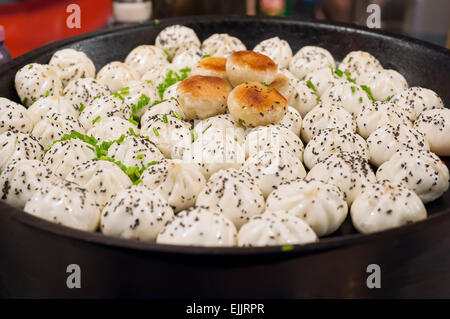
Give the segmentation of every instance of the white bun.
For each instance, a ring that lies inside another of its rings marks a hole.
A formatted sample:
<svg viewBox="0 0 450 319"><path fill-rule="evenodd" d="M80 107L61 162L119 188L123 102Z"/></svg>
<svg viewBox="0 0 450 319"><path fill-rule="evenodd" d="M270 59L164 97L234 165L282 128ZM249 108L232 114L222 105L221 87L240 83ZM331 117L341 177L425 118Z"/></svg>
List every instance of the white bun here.
<svg viewBox="0 0 450 319"><path fill-rule="evenodd" d="M202 46L202 50L205 54L210 55L213 57L220 57L227 58L234 52L239 51L246 50L246 46L237 38L229 35L225 33L219 34L215 33L203 41Z"/></svg>
<svg viewBox="0 0 450 319"><path fill-rule="evenodd" d="M127 86L128 83L137 80L139 80L140 76L137 72L132 69L125 64L117 61L114 61L107 64L101 68L96 77L97 81L107 86L110 91L114 93Z"/></svg>
<svg viewBox="0 0 450 319"><path fill-rule="evenodd" d="M158 192L164 197L175 212L178 212L194 205L198 195L206 183L206 181L199 168L195 163L184 162L177 159L171 160L163 160L158 163L147 168L142 175L141 178L143 185L150 189Z"/></svg>
<svg viewBox="0 0 450 319"><path fill-rule="evenodd" d="M33 159L41 161L43 157L44 151L43 147L39 143L35 138L30 135L26 134L16 131L6 131L0 135L0 170L4 170L7 165L14 160L19 161L17 160L27 159L31 160Z"/></svg>
<svg viewBox="0 0 450 319"><path fill-rule="evenodd" d="M20 99L25 106L29 106L42 97L58 95L57 96L62 95L63 89L63 85L57 71L54 67L35 63L24 65L16 74L15 77L15 87Z"/></svg>
<svg viewBox="0 0 450 319"><path fill-rule="evenodd" d="M33 126L33 122L31 117L29 113L25 107L6 98L0 97L0 135L6 131L19 131L28 134L32 132Z"/></svg>
<svg viewBox="0 0 450 319"><path fill-rule="evenodd" d="M327 67L335 67L335 62L333 57L330 52L323 48L315 46L304 46L295 54L291 60L289 65L289 69L297 78L301 80L310 73L322 68Z"/></svg>
<svg viewBox="0 0 450 319"><path fill-rule="evenodd" d="M352 116L342 107L331 104L325 104L321 103L313 108L310 112L307 113L303 119L301 133L302 139L306 142L308 142L322 130L328 128L336 128L356 132L356 124Z"/></svg>
<svg viewBox="0 0 450 319"><path fill-rule="evenodd" d="M420 198L412 191L401 185L397 185L384 181L385 182L372 184L363 191L355 200L351 208L351 215L353 224L357 230L363 233L371 233L397 227L422 220L427 217L427 212Z"/></svg>
<svg viewBox="0 0 450 319"><path fill-rule="evenodd" d="M96 203L99 207L103 207L112 198L110 197L119 191L130 187L132 183L129 177L123 172L119 166L111 162L102 160L90 160L82 164L75 166L73 170L66 177L68 181L71 181L87 189L88 192L93 196Z"/></svg>
<svg viewBox="0 0 450 319"><path fill-rule="evenodd" d="M443 193L447 191L449 187L449 172L447 166L433 152L425 151L405 149L397 152L387 161L382 164L378 169L376 175L378 181L388 180L395 184L402 184L416 193L424 203L430 202L440 197Z"/></svg>
<svg viewBox="0 0 450 319"><path fill-rule="evenodd" d="M81 78L95 78L95 65L87 55L83 52L68 48L55 52L50 60L49 65L55 67L58 71L59 76L62 82L63 86L66 86L70 81Z"/></svg>
<svg viewBox="0 0 450 319"><path fill-rule="evenodd" d="M390 124L394 125L403 124L407 126L412 126L412 123L408 119L408 118L405 114L398 112L394 105L390 102L386 101L377 101L372 104L368 104L364 105L360 112L356 115L357 131L363 138L368 138L370 134L383 125Z"/></svg>
<svg viewBox="0 0 450 319"><path fill-rule="evenodd" d="M106 85L103 84L92 78L83 78L81 79L73 80L66 86L63 93L65 98L69 100L72 105L78 110L84 105L86 107L91 104L94 99L105 96L109 96L111 92Z"/></svg>
<svg viewBox="0 0 450 319"><path fill-rule="evenodd" d="M264 40L254 47L253 51L269 56L280 68L284 68L288 67L289 63L292 58L293 54L290 46L288 42L277 37L275 37L268 39Z"/></svg>
<svg viewBox="0 0 450 319"><path fill-rule="evenodd" d="M278 211L276 212L267 212L261 215L254 216L253 218L240 229L238 236L238 246L272 246L281 245L304 244L318 241L317 236L309 225L301 219L293 215L283 211Z"/></svg>
<svg viewBox="0 0 450 319"><path fill-rule="evenodd" d="M389 98L407 89L408 89L408 84L405 78L398 72L394 70L386 69L382 69L362 74L358 79L358 83L370 87L372 95L375 100L384 101Z"/></svg>
<svg viewBox="0 0 450 319"><path fill-rule="evenodd" d="M86 189L74 183L64 180L55 180L50 183L46 183L34 193L25 206L24 211L30 214L61 225L80 230L89 231L95 231L98 227L100 216L100 208L97 206L92 197Z"/></svg>
<svg viewBox="0 0 450 319"><path fill-rule="evenodd" d="M186 245L197 246L236 246L237 231L233 223L222 214L208 210L208 208L198 206L181 212L171 221L167 224L159 234L157 238L157 243L164 244Z"/></svg>
<svg viewBox="0 0 450 319"><path fill-rule="evenodd" d="M420 87L410 87L410 88L394 96L390 100L400 112L408 115L411 121L415 121L419 115L423 112L427 110L434 109L440 109L445 108L442 99L432 90Z"/></svg>
<svg viewBox="0 0 450 319"><path fill-rule="evenodd" d="M2 172L0 176L1 200L18 209L22 209L27 201L39 187L43 185L45 182L57 179L52 173L53 172L40 161L36 160L25 160L12 161Z"/></svg>
<svg viewBox="0 0 450 319"><path fill-rule="evenodd" d="M190 28L184 26L178 25L173 25L168 27L167 27L160 32L156 38L155 45L166 51L170 58L172 58L178 48L189 43L198 47L200 47L200 42L194 30Z"/></svg>
<svg viewBox="0 0 450 319"><path fill-rule="evenodd" d="M450 156L450 109L444 108L442 109L433 109L422 112L414 123L414 128L423 134L430 146L431 151L441 156Z"/></svg>
<svg viewBox="0 0 450 319"><path fill-rule="evenodd" d="M164 52L164 50L156 46L152 45L140 45L132 50L127 56L124 63L135 71L141 77L150 70L156 65L164 63L168 63L168 56Z"/></svg>
<svg viewBox="0 0 450 319"><path fill-rule="evenodd" d="M347 203L350 205L359 193L367 187L371 183L377 182L375 175L366 159L358 155L345 152L340 152L332 154L316 165L308 172L307 178L319 180L336 186L340 188L346 196Z"/></svg>
<svg viewBox="0 0 450 319"><path fill-rule="evenodd" d="M314 180L296 179L282 184L268 196L266 206L268 211L285 211L305 221L314 231L319 236L324 236L333 233L339 228L346 218L348 209L344 194L336 186L319 181Z"/></svg>
<svg viewBox="0 0 450 319"><path fill-rule="evenodd" d="M96 153L92 146L78 139L71 139L58 142L51 146L51 148L45 153L43 161L46 166L57 176L63 179L67 176L74 167L83 163L96 157Z"/></svg>
<svg viewBox="0 0 450 319"><path fill-rule="evenodd" d="M369 149L366 142L362 137L347 129L345 130L337 128L323 129L315 136L314 136L306 146L303 157L305 165L310 169L314 167L318 163L333 153L344 152L354 153L361 156L365 159L369 159Z"/></svg>
<svg viewBox="0 0 450 319"><path fill-rule="evenodd" d="M173 219L174 214L167 202L158 192L152 191L142 186L134 186L129 189L122 190L112 196L111 200L105 206L102 212L100 224L102 233L111 236L150 242L155 241L159 232L164 226L168 222Z"/></svg>
<svg viewBox="0 0 450 319"><path fill-rule="evenodd" d="M408 148L429 151L429 146L424 137L420 132L408 126L401 124L394 125L390 124L386 124L373 131L367 139L367 143L369 147L370 161L373 165L378 166L390 159L394 155L397 150L402 150Z"/></svg>
<svg viewBox="0 0 450 319"><path fill-rule="evenodd" d="M298 178L299 176L301 178L306 176L306 171L298 157L284 149L275 149L270 149L262 150L249 157L242 166L241 170L249 173L255 181L256 185L261 189L264 197L268 196L270 192L277 188L281 183Z"/></svg>

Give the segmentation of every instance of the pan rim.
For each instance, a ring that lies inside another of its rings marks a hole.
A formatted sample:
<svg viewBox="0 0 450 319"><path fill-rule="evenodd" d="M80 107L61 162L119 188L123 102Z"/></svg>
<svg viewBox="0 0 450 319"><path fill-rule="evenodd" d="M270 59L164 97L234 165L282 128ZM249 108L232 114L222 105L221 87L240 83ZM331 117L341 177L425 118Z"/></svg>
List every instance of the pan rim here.
<svg viewBox="0 0 450 319"><path fill-rule="evenodd" d="M335 248L361 244L369 241L386 240L411 233L421 229L441 222L450 211L450 207L428 216L425 220L419 222L398 227L371 234L350 234L334 237L324 237L317 242L301 245L293 245L255 247L214 247L169 245L145 242L108 236L97 232L89 232L74 229L47 221L14 208L4 202L0 202L0 213L23 224L34 228L39 231L44 231L58 236L119 249L125 249L151 253L173 254L199 256L236 256L277 255L294 256L315 253ZM26 61L58 49L72 45L80 41L118 33L125 33L129 30L152 27L163 27L175 24L182 24L188 22L200 23L214 21L231 23L253 21L274 22L288 24L298 24L325 29L337 29L342 31L353 32L384 38L394 39L412 44L443 55L450 59L450 50L424 41L383 31L346 23L335 23L313 20L293 19L278 17L260 17L236 15L204 15L161 19L158 24L152 21L136 25L129 25L94 31L48 44L18 57L0 67L1 73L21 65ZM289 249L282 248L288 246Z"/></svg>

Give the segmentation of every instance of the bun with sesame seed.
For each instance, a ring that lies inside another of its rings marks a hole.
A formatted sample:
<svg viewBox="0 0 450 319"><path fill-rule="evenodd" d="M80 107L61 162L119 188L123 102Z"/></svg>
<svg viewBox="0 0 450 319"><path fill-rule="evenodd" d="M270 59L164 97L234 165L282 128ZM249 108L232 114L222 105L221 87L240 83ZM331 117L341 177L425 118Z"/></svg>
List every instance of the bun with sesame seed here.
<svg viewBox="0 0 450 319"><path fill-rule="evenodd" d="M174 213L162 195L143 186L134 186L129 189L123 190L113 195L111 199L102 211L100 223L102 233L111 236L130 239L136 239L142 241L150 242L155 241L158 234L165 224L174 218Z"/></svg>
<svg viewBox="0 0 450 319"><path fill-rule="evenodd" d="M396 227L426 219L427 213L423 203L415 193L402 185L396 185L386 181L372 184L367 187L361 194L357 196L351 208L351 216L354 227L361 233L372 233Z"/></svg>
<svg viewBox="0 0 450 319"><path fill-rule="evenodd" d="M228 96L228 109L233 118L241 124L247 127L254 127L258 126L278 123L286 113L287 109L287 100L276 90L257 82L248 82L235 87Z"/></svg>
<svg viewBox="0 0 450 319"><path fill-rule="evenodd" d="M177 92L177 99L187 119L204 119L216 115L225 113L228 96L232 89L229 83L220 77L195 75L190 77L178 83Z"/></svg>
<svg viewBox="0 0 450 319"><path fill-rule="evenodd" d="M225 79L227 78L226 67L226 58L220 57L207 57L202 59L196 64L191 73L191 75L216 76Z"/></svg>
<svg viewBox="0 0 450 319"><path fill-rule="evenodd" d="M94 199L88 191L75 183L64 180L55 180L50 183L46 183L35 192L25 205L24 211L30 214L43 219L75 229L87 231L95 231L98 227L100 216L100 207L95 203Z"/></svg>
<svg viewBox="0 0 450 319"><path fill-rule="evenodd" d="M175 218L166 225L159 234L157 238L157 243L164 244L180 245L199 246L236 246L237 231L233 223L227 218L223 214L209 210L209 208L201 206L196 206L178 213Z"/></svg>
<svg viewBox="0 0 450 319"><path fill-rule="evenodd" d="M248 223L241 227L238 236L238 246L271 246L291 244L303 244L316 242L318 239L312 228L303 220L295 216L284 211L279 211L275 212L266 212L263 214L252 217Z"/></svg>
<svg viewBox="0 0 450 319"><path fill-rule="evenodd" d="M226 63L227 76L231 84L235 86L245 82L253 82L253 81L266 83L268 85L275 79L277 72L277 65L272 59L265 55L252 51L247 50L243 51L238 51L231 54Z"/></svg>

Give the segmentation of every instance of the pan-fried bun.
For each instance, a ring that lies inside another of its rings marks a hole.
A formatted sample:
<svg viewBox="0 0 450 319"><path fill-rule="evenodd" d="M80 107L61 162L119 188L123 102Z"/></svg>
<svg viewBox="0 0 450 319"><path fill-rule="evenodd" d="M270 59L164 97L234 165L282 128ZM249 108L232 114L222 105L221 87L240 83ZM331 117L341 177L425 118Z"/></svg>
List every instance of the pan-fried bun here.
<svg viewBox="0 0 450 319"><path fill-rule="evenodd" d="M216 115L225 113L226 108L227 98L232 88L228 82L220 77L195 75L180 82L177 89L178 101L187 119L204 119Z"/></svg>
<svg viewBox="0 0 450 319"><path fill-rule="evenodd" d="M242 83L254 81L263 82L270 84L274 79L277 73L277 65L272 59L265 55L252 51L247 50L243 51L239 51L235 52L227 59L226 68L228 79L233 86L236 86Z"/></svg>
<svg viewBox="0 0 450 319"><path fill-rule="evenodd" d="M266 125L278 123L285 114L287 110L287 100L275 89L268 87L263 84L256 82L248 82L235 87L228 97L228 108L230 113L236 121L247 127L253 127L262 125Z"/></svg>
<svg viewBox="0 0 450 319"><path fill-rule="evenodd" d="M191 75L216 76L226 79L227 75L226 74L226 63L227 59L222 57L207 57L199 61L194 68L191 73Z"/></svg>

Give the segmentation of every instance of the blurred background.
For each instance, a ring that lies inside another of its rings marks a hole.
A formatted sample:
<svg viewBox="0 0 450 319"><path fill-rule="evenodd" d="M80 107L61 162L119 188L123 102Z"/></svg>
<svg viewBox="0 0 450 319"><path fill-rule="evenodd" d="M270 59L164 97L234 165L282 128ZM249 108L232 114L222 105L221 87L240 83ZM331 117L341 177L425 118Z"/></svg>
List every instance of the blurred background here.
<svg viewBox="0 0 450 319"><path fill-rule="evenodd" d="M212 14L238 14L283 16L298 19L313 19L353 23L365 26L372 11L366 12L369 4L377 4L380 9L381 19L380 28L396 33L411 36L443 46L450 47L449 30L450 0L77 0L0 0L0 40L14 57L51 42L82 33L123 24L140 23L149 20L180 16ZM0 57L9 53L3 49L0 53Z"/></svg>

